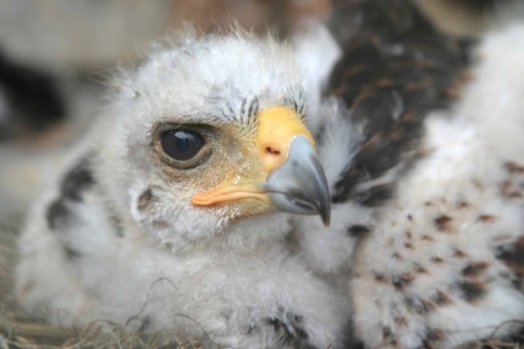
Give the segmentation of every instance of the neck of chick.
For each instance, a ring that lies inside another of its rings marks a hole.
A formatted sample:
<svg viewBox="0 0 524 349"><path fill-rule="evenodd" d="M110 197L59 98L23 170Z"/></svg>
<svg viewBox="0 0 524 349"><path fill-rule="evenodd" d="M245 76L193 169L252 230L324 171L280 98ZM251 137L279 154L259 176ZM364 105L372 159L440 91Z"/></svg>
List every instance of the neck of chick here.
<svg viewBox="0 0 524 349"><path fill-rule="evenodd" d="M124 223L127 234L127 238L134 240L147 241L151 244L176 254L185 254L187 251L193 253L198 250L207 251L211 248L215 251L220 251L224 252L231 251L238 255L247 255L252 256L261 253L270 249L279 248L288 243L292 227L290 221L290 215L283 213L275 213L266 215L252 217L243 219L230 224L229 226L211 236L194 239L188 239L182 234L178 235L175 228L172 232L176 237L171 236L169 239L163 239L157 235L149 231L133 220L132 215L127 215Z"/></svg>

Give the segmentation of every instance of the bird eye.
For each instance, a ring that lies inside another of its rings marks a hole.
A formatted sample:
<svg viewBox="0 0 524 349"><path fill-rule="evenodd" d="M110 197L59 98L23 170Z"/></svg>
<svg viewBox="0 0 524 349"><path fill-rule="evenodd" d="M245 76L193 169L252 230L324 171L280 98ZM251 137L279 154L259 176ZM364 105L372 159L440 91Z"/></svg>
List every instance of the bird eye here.
<svg viewBox="0 0 524 349"><path fill-rule="evenodd" d="M171 130L165 131L161 134L160 139L161 146L166 155L174 159L180 161L185 161L191 159L198 153L205 143L204 137L198 132L191 130L178 129L176 130Z"/></svg>

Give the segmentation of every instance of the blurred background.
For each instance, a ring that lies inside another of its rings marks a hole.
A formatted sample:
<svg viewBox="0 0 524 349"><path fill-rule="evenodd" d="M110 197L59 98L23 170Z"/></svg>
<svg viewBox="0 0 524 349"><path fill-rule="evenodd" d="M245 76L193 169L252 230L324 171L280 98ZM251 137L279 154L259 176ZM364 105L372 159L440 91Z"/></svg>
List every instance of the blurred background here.
<svg viewBox="0 0 524 349"><path fill-rule="evenodd" d="M56 175L67 151L86 131L96 119L105 94L106 83L118 66L129 66L138 62L154 41L162 38L190 22L201 32L209 32L235 20L243 27L262 34L270 30L285 39L300 29L301 23L312 18L323 20L328 19L331 7L342 0L66 0L0 0L0 268L9 269L7 261L12 260L14 235L19 228L27 208L45 183ZM442 32L464 40L474 40L488 25L493 10L504 0L413 0Z"/></svg>

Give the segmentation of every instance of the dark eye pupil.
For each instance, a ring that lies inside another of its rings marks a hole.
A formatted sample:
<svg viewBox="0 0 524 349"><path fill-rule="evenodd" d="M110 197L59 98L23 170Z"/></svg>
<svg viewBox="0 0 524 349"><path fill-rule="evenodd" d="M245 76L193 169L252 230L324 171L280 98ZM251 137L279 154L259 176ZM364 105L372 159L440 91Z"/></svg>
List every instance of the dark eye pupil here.
<svg viewBox="0 0 524 349"><path fill-rule="evenodd" d="M161 135L161 145L164 152L173 159L184 161L185 160L189 160L197 154L204 144L204 139L200 133L190 130L172 130L166 131Z"/></svg>

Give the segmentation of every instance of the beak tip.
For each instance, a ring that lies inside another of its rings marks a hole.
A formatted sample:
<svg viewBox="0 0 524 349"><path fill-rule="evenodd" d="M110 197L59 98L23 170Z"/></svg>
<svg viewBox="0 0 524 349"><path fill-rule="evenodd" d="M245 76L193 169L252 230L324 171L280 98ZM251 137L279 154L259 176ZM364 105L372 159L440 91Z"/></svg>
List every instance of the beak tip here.
<svg viewBox="0 0 524 349"><path fill-rule="evenodd" d="M325 227L329 227L330 226L331 216L331 209L329 205L327 207L323 207L323 208L319 210L320 217Z"/></svg>
<svg viewBox="0 0 524 349"><path fill-rule="evenodd" d="M301 136L296 136L289 149L288 159L278 168L270 173L268 179L264 185L266 191L272 192L271 197L277 208L290 213L312 215L319 215L325 227L330 226L331 204L331 197L329 187L324 170L312 145L309 140Z"/></svg>
<svg viewBox="0 0 524 349"><path fill-rule="evenodd" d="M323 215L321 218L323 223L324 227L328 228L330 225L330 217L328 216Z"/></svg>

